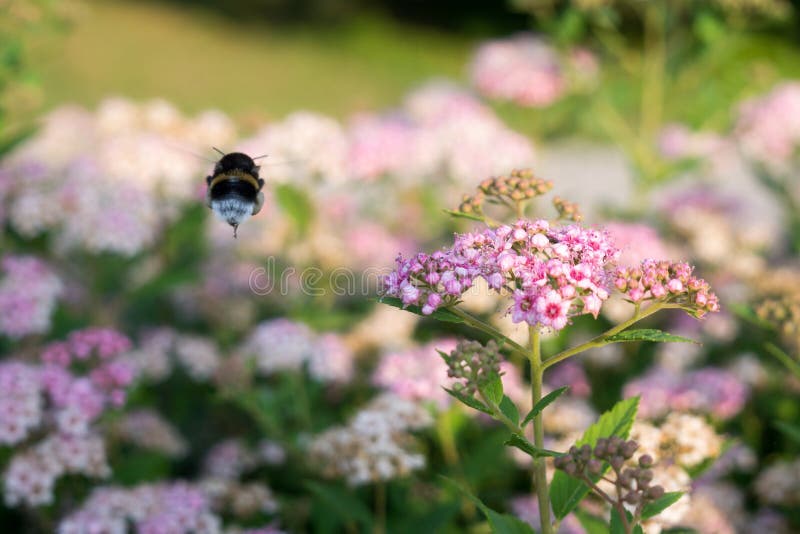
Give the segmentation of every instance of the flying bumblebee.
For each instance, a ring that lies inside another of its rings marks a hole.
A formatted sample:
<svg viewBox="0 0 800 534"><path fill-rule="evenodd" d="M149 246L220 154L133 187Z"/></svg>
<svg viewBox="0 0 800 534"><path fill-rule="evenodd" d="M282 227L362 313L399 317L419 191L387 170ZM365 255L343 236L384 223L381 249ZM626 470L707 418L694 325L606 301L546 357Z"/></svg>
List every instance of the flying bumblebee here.
<svg viewBox="0 0 800 534"><path fill-rule="evenodd" d="M225 153L214 147L222 156L216 163L212 174L206 178L207 185L206 204L215 214L219 218L225 221L232 226L236 238L238 226L251 216L257 214L262 208L264 201L264 195L262 191L264 180L259 177L260 166L256 165L255 160L265 156L254 158L239 152Z"/></svg>

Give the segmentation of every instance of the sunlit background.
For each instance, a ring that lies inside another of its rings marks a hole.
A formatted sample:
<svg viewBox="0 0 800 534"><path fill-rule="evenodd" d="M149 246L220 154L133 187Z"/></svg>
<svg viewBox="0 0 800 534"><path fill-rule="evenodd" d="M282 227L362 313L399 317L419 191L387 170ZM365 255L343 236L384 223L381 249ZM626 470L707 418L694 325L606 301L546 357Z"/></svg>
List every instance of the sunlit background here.
<svg viewBox="0 0 800 534"><path fill-rule="evenodd" d="M686 492L676 505L644 524L644 532L800 532L800 91L800 18L796 0L536 0L411 2L352 0L112 1L0 0L0 493L0 530L10 532L502 532L449 478L496 510L539 528L539 509L532 492L530 458L505 444L506 429L453 399L442 389L458 382L438 352L451 353L462 338L488 341L485 331L396 309L377 299L396 259L453 245L453 235L527 216L605 229L621 251L620 265L631 266L647 258L688 261L720 297L722 310L695 322L676 309L645 324L701 343L624 343L595 348L547 370L545 393L567 384L571 389L543 412L546 448L565 452L601 414L623 398L642 395L632 436L657 456L656 481L670 491ZM219 156L213 147L260 157L266 205L234 233L205 206L206 178ZM549 355L587 340L631 316L622 298L611 297L597 316L571 315L567 329L544 332L543 351ZM530 331L507 314L514 301L479 282L463 296L463 308L523 346ZM504 213L502 204L475 211L491 177L518 177L517 169L531 169L538 189L526 210ZM510 357L500 363L505 392L523 414L531 410L529 363ZM609 511L591 497L563 519L559 532L604 532Z"/></svg>

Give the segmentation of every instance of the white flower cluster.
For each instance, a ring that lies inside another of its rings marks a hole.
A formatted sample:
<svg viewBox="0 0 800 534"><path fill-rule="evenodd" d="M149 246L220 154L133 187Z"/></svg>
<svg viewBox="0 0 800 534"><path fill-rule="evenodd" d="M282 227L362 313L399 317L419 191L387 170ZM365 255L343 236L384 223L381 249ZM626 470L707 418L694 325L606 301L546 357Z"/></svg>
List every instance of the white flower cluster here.
<svg viewBox="0 0 800 534"><path fill-rule="evenodd" d="M10 506L25 504L32 506L51 504L54 498L54 487L58 478L66 474L81 474L92 477L108 477L111 472L107 462L103 437L96 435L89 434L80 436L53 435L27 451L14 456L5 472L4 479L5 490L4 495L6 504Z"/></svg>
<svg viewBox="0 0 800 534"><path fill-rule="evenodd" d="M281 318L263 322L256 326L241 348L239 353L254 359L258 372L266 376L283 371L300 371L307 363L310 376L321 382L347 382L353 375L353 354L340 337L331 333L318 335L303 323Z"/></svg>
<svg viewBox="0 0 800 534"><path fill-rule="evenodd" d="M204 383L213 377L221 362L221 355L217 346L209 339L199 336L180 333L170 328L161 328L146 333L135 350L130 351L127 356L127 360L138 370L138 374L152 381L160 381L165 379L172 373L176 363L186 371L193 380Z"/></svg>
<svg viewBox="0 0 800 534"><path fill-rule="evenodd" d="M145 449L160 452L170 457L181 457L187 452L188 446L185 440L174 426L155 411L147 409L142 409L129 412L123 415L120 420L112 424L111 433L121 440Z"/></svg>
<svg viewBox="0 0 800 534"><path fill-rule="evenodd" d="M80 247L93 252L107 251L129 256L133 255L152 243L160 226L175 216L177 206L200 195L201 179L208 164L195 154L209 150L210 145L231 143L235 134L232 122L220 112L209 111L192 118L183 117L174 107L161 100L138 105L124 99L110 99L103 102L95 113L77 107L64 107L50 114L39 132L11 154L3 164L11 182L9 218L13 227L24 236L33 236L48 231L54 231L62 248Z"/></svg>
<svg viewBox="0 0 800 534"><path fill-rule="evenodd" d="M671 413L659 427L643 421L636 421L631 430L630 437L640 445L633 460L638 461L638 457L645 454L651 455L655 463L653 469L654 477L652 483L662 486L667 492L678 491L686 492L675 504L656 517L643 523L643 528L647 534L658 534L662 529L682 524L684 517L691 509L691 478L686 469L696 466L719 455L722 447L722 439L702 417L679 413Z"/></svg>
<svg viewBox="0 0 800 534"><path fill-rule="evenodd" d="M792 461L778 461L774 463L760 473L755 483L756 493L761 501L767 504L793 506L800 506L800 460Z"/></svg>
<svg viewBox="0 0 800 534"><path fill-rule="evenodd" d="M317 436L310 446L311 462L320 465L325 476L345 478L349 484L355 486L402 477L425 466L425 458L421 453L413 452L414 438L409 432L432 425L432 417L421 405L387 394L377 398L356 414L346 426L335 427Z"/></svg>

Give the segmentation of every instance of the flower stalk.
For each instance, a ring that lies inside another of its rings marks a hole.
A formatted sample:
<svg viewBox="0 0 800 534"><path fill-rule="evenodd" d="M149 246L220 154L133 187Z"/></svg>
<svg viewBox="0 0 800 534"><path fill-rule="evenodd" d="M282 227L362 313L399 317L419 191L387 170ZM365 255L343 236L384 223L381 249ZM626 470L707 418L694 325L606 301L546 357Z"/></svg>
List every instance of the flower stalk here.
<svg viewBox="0 0 800 534"><path fill-rule="evenodd" d="M550 511L549 490L547 485L545 460L543 457L533 458L533 477L539 505L541 528L542 534L552 534L553 530L550 518ZM531 390L532 406L536 406L542 396L543 368L541 356L540 329L536 326L529 327L530 335L530 354L529 359L531 366ZM541 412L533 419L534 445L542 450L544 446L544 434L542 413Z"/></svg>

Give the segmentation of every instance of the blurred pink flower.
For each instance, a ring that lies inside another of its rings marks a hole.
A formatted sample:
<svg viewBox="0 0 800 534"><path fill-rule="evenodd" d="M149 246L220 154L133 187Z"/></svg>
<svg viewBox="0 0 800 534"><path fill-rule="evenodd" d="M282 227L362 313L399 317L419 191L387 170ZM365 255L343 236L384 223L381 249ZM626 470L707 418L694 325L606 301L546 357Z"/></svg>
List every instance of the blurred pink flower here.
<svg viewBox="0 0 800 534"><path fill-rule="evenodd" d="M6 255L0 261L3 276L0 280L0 333L15 339L31 334L47 332L50 328L51 316L57 300L63 293L63 283L44 262L32 256L16 256Z"/></svg>
<svg viewBox="0 0 800 534"><path fill-rule="evenodd" d="M679 374L657 367L645 375L626 384L623 390L624 397L640 395L639 413L642 417L652 419L658 418L672 411L709 414L721 419L729 419L740 412L749 396L749 389L730 372L722 369L709 367Z"/></svg>
<svg viewBox="0 0 800 534"><path fill-rule="evenodd" d="M670 253L667 247L658 234L656 230L649 226L639 223L617 222L603 223L604 229L610 234L620 251L618 262L621 266L633 267L640 264L643 259L669 259Z"/></svg>
<svg viewBox="0 0 800 534"><path fill-rule="evenodd" d="M796 156L800 147L800 82L790 81L778 85L765 95L745 101L741 105L734 135L738 140L745 155L753 161L771 171L784 173L790 171L792 161Z"/></svg>
<svg viewBox="0 0 800 534"><path fill-rule="evenodd" d="M375 385L385 388L401 398L416 401L429 401L435 403L440 409L444 409L451 404L452 398L443 388L451 388L455 381L448 377L448 367L437 351L437 349L449 354L456 346L456 339L445 338L428 343L423 345L399 352L392 352L385 354L372 375L372 381Z"/></svg>
<svg viewBox="0 0 800 534"><path fill-rule="evenodd" d="M506 39L490 41L482 45L475 54L471 69L472 81L481 93L490 97L513 101L522 106L543 107L551 105L562 97L566 90L566 83L558 56L554 50L540 39L524 34Z"/></svg>

